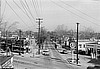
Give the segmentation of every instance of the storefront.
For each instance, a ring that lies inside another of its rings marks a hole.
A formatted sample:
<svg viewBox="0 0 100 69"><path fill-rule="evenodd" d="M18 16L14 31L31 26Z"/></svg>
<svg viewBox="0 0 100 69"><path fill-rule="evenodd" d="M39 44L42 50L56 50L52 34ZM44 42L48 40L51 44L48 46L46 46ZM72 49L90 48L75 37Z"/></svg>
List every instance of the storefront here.
<svg viewBox="0 0 100 69"><path fill-rule="evenodd" d="M86 46L88 54L90 54L92 58L98 58L96 57L100 56L100 44L94 43L87 43Z"/></svg>

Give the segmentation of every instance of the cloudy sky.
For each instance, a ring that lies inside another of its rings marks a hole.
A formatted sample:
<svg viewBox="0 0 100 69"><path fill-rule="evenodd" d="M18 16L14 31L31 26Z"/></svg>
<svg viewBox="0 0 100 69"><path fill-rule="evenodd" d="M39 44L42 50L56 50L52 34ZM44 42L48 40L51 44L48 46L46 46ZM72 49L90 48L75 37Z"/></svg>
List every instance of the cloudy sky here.
<svg viewBox="0 0 100 69"><path fill-rule="evenodd" d="M89 27L93 29L95 30L93 31L100 32L100 0L32 0L34 1L30 0L1 0L1 6L2 4L1 11L1 15L3 15L3 21L7 21L8 22L8 26L12 24L12 23L17 21L18 22L17 27L23 30L30 30L28 29L35 31L37 31L38 25L37 20L36 22L36 18L41 17L39 18L43 18L43 20L41 24L41 26L46 28L48 30L53 30L58 26L56 25L61 25L63 24L69 28L67 29L74 29L75 31L76 27L76 23L78 22L80 23L79 28L79 30L83 30ZM17 5L15 4L16 2L17 4ZM26 8L26 12L25 10Z"/></svg>

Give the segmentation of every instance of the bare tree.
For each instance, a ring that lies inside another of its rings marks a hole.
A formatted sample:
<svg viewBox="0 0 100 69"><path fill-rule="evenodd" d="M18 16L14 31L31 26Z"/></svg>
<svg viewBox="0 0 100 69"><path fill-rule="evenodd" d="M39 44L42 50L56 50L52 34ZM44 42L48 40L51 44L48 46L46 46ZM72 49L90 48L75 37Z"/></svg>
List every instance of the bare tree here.
<svg viewBox="0 0 100 69"><path fill-rule="evenodd" d="M9 32L15 31L17 27L18 22L14 22L10 25L8 27L8 22L3 22L1 29L2 29L2 35L4 35L4 36Z"/></svg>
<svg viewBox="0 0 100 69"><path fill-rule="evenodd" d="M54 31L59 35L57 36L61 36L66 35L68 28L67 30L67 25L66 27L63 23L62 25L58 25L56 29Z"/></svg>
<svg viewBox="0 0 100 69"><path fill-rule="evenodd" d="M20 23L16 21L14 22L6 28L6 31L15 31L17 28L17 24Z"/></svg>
<svg viewBox="0 0 100 69"><path fill-rule="evenodd" d="M82 30L79 34L79 38L82 39L89 39L94 37L95 33L93 29L89 27L87 28L83 31Z"/></svg>

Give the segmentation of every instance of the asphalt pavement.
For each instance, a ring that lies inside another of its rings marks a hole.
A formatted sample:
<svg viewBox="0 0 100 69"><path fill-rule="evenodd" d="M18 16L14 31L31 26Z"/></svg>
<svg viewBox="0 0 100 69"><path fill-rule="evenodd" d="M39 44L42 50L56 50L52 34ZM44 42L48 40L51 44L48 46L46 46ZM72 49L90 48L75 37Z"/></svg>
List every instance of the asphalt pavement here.
<svg viewBox="0 0 100 69"><path fill-rule="evenodd" d="M50 55L49 56L45 56L41 54L40 55L36 55L33 57L32 58L32 53L24 54L23 56L21 55L22 56L18 55L14 55L14 69L80 69L76 66L77 67L73 66L63 59L59 52L54 48L54 45L50 42L49 42L46 44L45 42L44 46L47 46L48 49L50 49Z"/></svg>

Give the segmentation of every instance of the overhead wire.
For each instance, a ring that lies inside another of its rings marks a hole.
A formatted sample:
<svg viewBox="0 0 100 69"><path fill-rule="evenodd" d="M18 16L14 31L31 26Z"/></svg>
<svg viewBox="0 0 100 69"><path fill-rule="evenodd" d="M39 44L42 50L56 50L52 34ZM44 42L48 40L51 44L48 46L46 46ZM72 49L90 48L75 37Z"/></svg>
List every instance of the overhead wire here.
<svg viewBox="0 0 100 69"><path fill-rule="evenodd" d="M41 8L39 2L41 0L36 0L39 12L39 16L41 16Z"/></svg>
<svg viewBox="0 0 100 69"><path fill-rule="evenodd" d="M40 11L41 9L40 13L41 11L41 17L43 14L42 2L43 1L39 0L40 2Z"/></svg>
<svg viewBox="0 0 100 69"><path fill-rule="evenodd" d="M32 3L36 13L36 14L38 18L38 13L34 3L33 0L32 1Z"/></svg>
<svg viewBox="0 0 100 69"><path fill-rule="evenodd" d="M59 1L68 6L72 8L85 15L97 21L100 21L95 18L89 15L78 9L64 2L60 0ZM87 27L83 26L82 27L89 29Z"/></svg>
<svg viewBox="0 0 100 69"><path fill-rule="evenodd" d="M19 0L21 5L28 16L31 18L28 14L29 13L30 14L26 6L22 0ZM34 19L34 21L35 21L35 20Z"/></svg>
<svg viewBox="0 0 100 69"><path fill-rule="evenodd" d="M32 24L32 20L28 14L24 11L23 10L14 0L13 1L18 8L20 8L20 9L30 20Z"/></svg>
<svg viewBox="0 0 100 69"><path fill-rule="evenodd" d="M22 19L15 11L7 1L5 0L5 1L7 4L11 9L17 16L17 18L18 16L20 20L27 26L29 27L27 28L30 28Z"/></svg>
<svg viewBox="0 0 100 69"><path fill-rule="evenodd" d="M35 18L31 12L30 7L28 5L27 1L25 0L25 2L30 14L34 20L35 22Z"/></svg>
<svg viewBox="0 0 100 69"><path fill-rule="evenodd" d="M5 12L6 6L6 2L4 8L2 15L1 14L2 19L0 20L2 20Z"/></svg>
<svg viewBox="0 0 100 69"><path fill-rule="evenodd" d="M93 22L89 20L84 18L73 12L60 5L51 0L50 0L51 2L60 7L73 14L79 17L84 20L88 21L89 23L93 23L95 25L100 26L100 25Z"/></svg>
<svg viewBox="0 0 100 69"><path fill-rule="evenodd" d="M25 4L22 0L19 0L23 8L27 14L28 16L28 12L30 15L30 12L26 5ZM35 21L33 17L32 19ZM31 15L31 17L32 17L32 16Z"/></svg>
<svg viewBox="0 0 100 69"><path fill-rule="evenodd" d="M39 7L38 0L34 0L34 2L36 6L38 12L38 16L40 16L40 11Z"/></svg>
<svg viewBox="0 0 100 69"><path fill-rule="evenodd" d="M66 5L70 7L83 14L97 21L97 19L89 15L78 9L72 6L71 5L64 2L60 0L59 1ZM86 29L88 29L88 28L84 26L80 26ZM99 21L99 20L98 19L98 21Z"/></svg>
<svg viewBox="0 0 100 69"><path fill-rule="evenodd" d="M97 21L97 19L89 15L78 9L64 2L60 0L59 1L68 6L72 8L85 15ZM99 20L98 19L98 21L99 21Z"/></svg>
<svg viewBox="0 0 100 69"><path fill-rule="evenodd" d="M22 0L19 0L21 5L23 8L25 12L29 17L30 18L31 18L28 14L26 9L28 9L24 7L27 7L23 4Z"/></svg>

